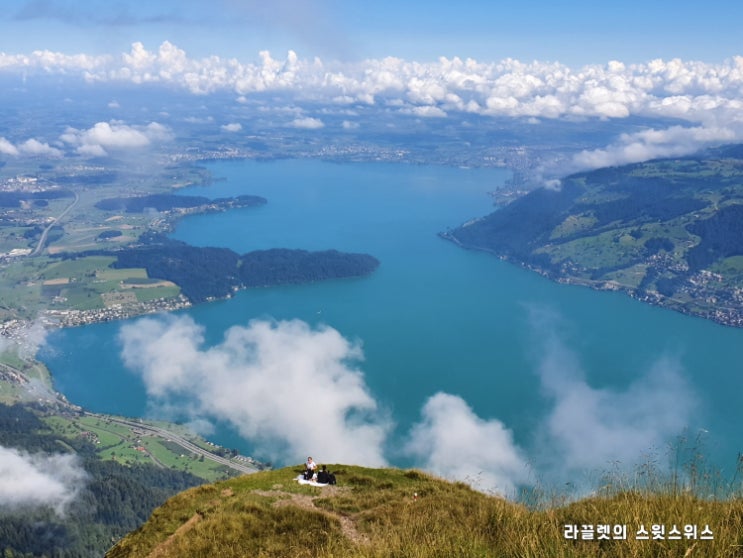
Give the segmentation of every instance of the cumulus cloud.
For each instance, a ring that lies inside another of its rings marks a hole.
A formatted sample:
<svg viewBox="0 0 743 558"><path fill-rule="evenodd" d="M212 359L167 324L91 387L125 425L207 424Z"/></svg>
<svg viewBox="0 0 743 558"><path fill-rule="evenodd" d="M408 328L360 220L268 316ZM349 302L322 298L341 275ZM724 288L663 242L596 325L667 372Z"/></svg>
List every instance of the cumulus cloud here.
<svg viewBox="0 0 743 558"><path fill-rule="evenodd" d="M319 119L311 117L304 117L302 118L298 118L293 120L290 124L291 127L302 129L319 129L324 127L323 121Z"/></svg>
<svg viewBox="0 0 743 558"><path fill-rule="evenodd" d="M465 481L480 490L514 497L517 485L527 480L527 462L522 452L514 443L512 434L498 419L484 420L478 417L462 398L444 393L438 393L427 400L422 410L422 420L412 428L406 451L415 456L424 468L446 478Z"/></svg>
<svg viewBox="0 0 743 558"><path fill-rule="evenodd" d="M172 136L168 128L156 122L151 123L145 126L131 126L116 120L108 122L99 122L86 130L81 130L69 127L60 138L64 142L74 147L77 153L84 156L105 156L112 152L146 147L155 142L168 141Z"/></svg>
<svg viewBox="0 0 743 558"><path fill-rule="evenodd" d="M627 65L617 61L575 69L559 63L532 62L526 63L511 59L494 62L481 62L473 59L441 58L436 62L423 63L391 57L354 63L326 62L316 58L303 60L291 50L284 59L276 59L267 51L259 52L259 62L246 62L218 57L192 58L183 50L166 41L155 50L149 50L141 43L134 43L129 52L114 56L67 55L48 51L38 51L28 55L0 54L0 72L76 74L91 82L161 83L183 88L196 94L207 94L222 90L233 91L242 102L252 93L269 91L289 93L299 99L325 99L328 104L376 103L381 100L397 100L430 115L460 111L497 116L544 118L575 117L623 118L632 115L673 117L707 125L708 114L715 113L719 123L724 116L740 118L743 83L743 56L716 64L671 60L653 60L647 63Z"/></svg>
<svg viewBox="0 0 743 558"><path fill-rule="evenodd" d="M59 149L52 147L47 143L39 141L33 138L31 138L22 143L19 147L21 153L31 156L36 156L56 158L62 157L62 153Z"/></svg>
<svg viewBox="0 0 743 558"><path fill-rule="evenodd" d="M224 131L229 132L238 132L242 130L242 125L239 123L230 123L223 125L219 128Z"/></svg>
<svg viewBox="0 0 743 558"><path fill-rule="evenodd" d="M49 507L59 514L63 514L66 506L72 502L84 485L86 474L75 455L69 454L30 454L14 449L0 446L0 509L13 510L29 507Z"/></svg>
<svg viewBox="0 0 743 558"><path fill-rule="evenodd" d="M401 109L400 112L422 117L427 118L443 118L447 117L447 113L443 110L436 106L427 105L423 106L418 106L410 108Z"/></svg>
<svg viewBox="0 0 743 558"><path fill-rule="evenodd" d="M579 153L572 162L573 170L642 160L653 157L685 154L714 142L743 141L743 57L737 56L717 64L678 60L652 60L643 64L627 64L617 61L575 68L554 62L522 62L512 59L491 62L443 57L433 62L424 63L391 57L353 62L327 62L318 58L302 59L292 50L283 58L276 58L268 51L259 52L258 61L248 62L216 56L195 59L167 40L154 50L149 50L141 43L134 43L130 51L116 56L67 55L49 51L36 51L29 55L0 53L0 72L77 76L91 82L153 83L182 88L200 96L226 90L236 94L238 102L247 103L254 94L273 92L291 100L297 118L288 125L308 129L320 128L324 124L316 118L302 117L302 102L348 107L357 104L397 107L400 112L423 117L447 118L462 112L495 117L522 118L529 123L545 119L623 119L631 116L682 119L688 123L683 133L674 127L623 137L607 148ZM107 150L101 143L78 145L81 154L101 155ZM0 153L11 154L15 146L0 142ZM652 139L651 134L664 135L666 140Z"/></svg>
<svg viewBox="0 0 743 558"><path fill-rule="evenodd" d="M18 156L20 153L19 149L11 142L4 137L0 137L0 153L7 155L14 156Z"/></svg>
<svg viewBox="0 0 743 558"><path fill-rule="evenodd" d="M234 327L227 331L222 342L211 347L204 347L203 329L188 317L170 317L162 319L147 318L122 327L120 337L125 365L142 375L148 393L157 404L169 405L176 401L184 401L192 420L217 419L232 424L243 437L252 441L263 451L274 459L291 462L311 453L323 461L334 461L378 466L386 463L381 447L391 426L367 388L362 373L354 366L362 357L360 346L346 340L334 329L327 327L315 329L300 321L275 322L253 321L246 327Z"/></svg>
<svg viewBox="0 0 743 558"><path fill-rule="evenodd" d="M31 138L19 144L15 145L4 137L0 137L0 153L16 157L20 156L58 158L62 157L63 153L58 149L51 146L47 142L42 142L34 138Z"/></svg>

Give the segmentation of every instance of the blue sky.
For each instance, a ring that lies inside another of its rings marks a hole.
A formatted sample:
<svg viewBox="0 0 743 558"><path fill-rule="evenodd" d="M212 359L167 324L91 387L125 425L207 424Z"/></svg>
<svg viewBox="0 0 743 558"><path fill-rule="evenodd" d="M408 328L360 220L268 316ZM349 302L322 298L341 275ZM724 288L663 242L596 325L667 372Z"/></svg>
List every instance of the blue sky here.
<svg viewBox="0 0 743 558"><path fill-rule="evenodd" d="M152 49L167 40L186 50L190 56L233 56L242 60L255 58L264 48L280 56L291 48L304 57L351 60L395 56L411 60L430 61L442 56L472 57L485 62L513 58L525 61L557 61L573 66L619 60L632 63L661 58L718 62L743 53L739 23L743 18L743 4L729 0L686 1L668 0L605 2L578 0L469 1L457 3L439 0L425 2L341 0L294 1L220 0L163 0L144 3L131 0L5 0L0 18L0 51L13 54L43 49L65 52L116 53L127 51L131 42L140 41Z"/></svg>

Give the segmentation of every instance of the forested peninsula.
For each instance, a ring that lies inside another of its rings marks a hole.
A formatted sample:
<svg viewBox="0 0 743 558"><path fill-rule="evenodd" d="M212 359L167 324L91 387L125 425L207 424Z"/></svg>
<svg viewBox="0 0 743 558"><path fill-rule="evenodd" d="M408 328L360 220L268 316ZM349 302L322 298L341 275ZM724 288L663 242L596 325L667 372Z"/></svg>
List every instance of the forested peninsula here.
<svg viewBox="0 0 743 558"><path fill-rule="evenodd" d="M488 215L446 232L442 236L466 248L483 250L538 272L557 281L584 285L603 290L619 290L643 301L733 326L743 327L743 144L709 150L694 156L659 160L574 174L563 179L559 188L537 189Z"/></svg>
<svg viewBox="0 0 743 558"><path fill-rule="evenodd" d="M193 246L157 233L149 233L140 238L139 246L113 251L91 251L76 255L66 254L61 258L69 258L93 256L115 256L116 260L111 266L116 269L135 268L146 268L148 277L170 281L180 287L182 294L194 304L227 297L240 289L307 283L324 280L363 276L372 273L379 265L379 261L369 254L347 253L334 250L314 251L281 248L254 251L241 255L227 248Z"/></svg>

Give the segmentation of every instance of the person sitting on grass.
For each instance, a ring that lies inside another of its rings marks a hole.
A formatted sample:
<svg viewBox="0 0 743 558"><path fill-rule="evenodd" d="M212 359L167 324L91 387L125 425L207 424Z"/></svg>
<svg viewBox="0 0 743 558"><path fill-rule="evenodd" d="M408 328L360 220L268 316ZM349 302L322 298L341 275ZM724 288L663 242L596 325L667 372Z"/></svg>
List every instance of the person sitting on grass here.
<svg viewBox="0 0 743 558"><path fill-rule="evenodd" d="M326 465L322 465L321 469L318 474L317 477L317 481L318 483L327 484L330 482L330 475L327 469Z"/></svg>
<svg viewBox="0 0 743 558"><path fill-rule="evenodd" d="M334 485L336 484L336 476L332 473L328 472L326 465L323 465L320 471L317 476L317 481L318 483Z"/></svg>
<svg viewBox="0 0 743 558"><path fill-rule="evenodd" d="M310 455L307 459L305 466L305 470L303 476L304 480L313 480L317 466Z"/></svg>

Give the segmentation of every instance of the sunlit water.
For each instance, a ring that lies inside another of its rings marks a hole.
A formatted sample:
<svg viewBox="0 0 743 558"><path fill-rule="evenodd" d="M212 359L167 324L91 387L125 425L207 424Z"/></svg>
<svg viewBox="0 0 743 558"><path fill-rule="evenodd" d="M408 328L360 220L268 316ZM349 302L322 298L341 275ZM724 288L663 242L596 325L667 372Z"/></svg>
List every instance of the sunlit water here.
<svg viewBox="0 0 743 558"><path fill-rule="evenodd" d="M703 428L707 452L726 464L733 464L741 447L743 332L639 303L623 295L557 284L486 254L464 250L438 237L436 233L493 210L487 192L498 187L508 175L503 171L378 164L333 164L307 160L264 162L220 162L209 165L214 177L226 179L206 188L191 188L186 192L214 197L254 193L270 200L266 206L185 218L172 236L196 245L225 246L239 252L276 247L341 250L371 253L382 262L378 270L369 277L299 286L246 290L229 300L201 305L186 312L207 329L207 343L218 343L226 329L255 318L294 319L330 325L347 338L362 342L365 359L361 365L370 391L395 421L399 440L418 419L425 399L440 391L461 396L482 419L497 418L513 431L516 443L531 449L553 404L540 388L538 370L545 357L545 339L556 339L559 346L572 355L591 388L619 394L663 359L675 363L697 402L687 424L692 437ZM51 368L57 386L71 401L95 411L141 417L150 413L141 379L122 365L117 335L122 323L107 323L55 332L42 356ZM211 439L249 453L252 445L221 424Z"/></svg>

